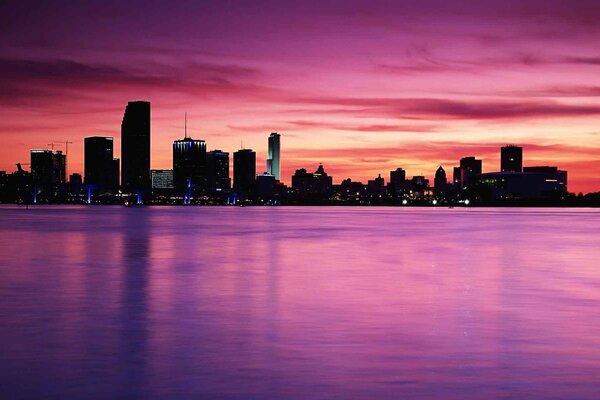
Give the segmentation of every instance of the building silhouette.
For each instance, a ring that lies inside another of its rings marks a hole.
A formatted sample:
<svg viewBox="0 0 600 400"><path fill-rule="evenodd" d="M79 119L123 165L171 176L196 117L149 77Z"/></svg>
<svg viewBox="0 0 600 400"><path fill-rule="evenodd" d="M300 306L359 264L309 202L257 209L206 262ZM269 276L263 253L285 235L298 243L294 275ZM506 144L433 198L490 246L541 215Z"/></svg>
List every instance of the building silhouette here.
<svg viewBox="0 0 600 400"><path fill-rule="evenodd" d="M482 161L475 158L476 157L465 157L460 160L460 187L463 188L467 187L468 184L473 178L482 173Z"/></svg>
<svg viewBox="0 0 600 400"><path fill-rule="evenodd" d="M437 193L445 192L448 188L447 176L445 171L442 166L439 166L435 173L434 180L434 187Z"/></svg>
<svg viewBox="0 0 600 400"><path fill-rule="evenodd" d="M66 180L66 156L60 151L53 152L52 150L31 150L30 155L31 177L31 181L34 188L34 194L33 199L35 203L39 200L48 201L52 200L61 194L65 188Z"/></svg>
<svg viewBox="0 0 600 400"><path fill-rule="evenodd" d="M321 197L329 195L332 189L332 177L326 173L322 164L320 164L314 173L308 173L306 169L298 169L292 177L292 187L294 194L300 198L313 197Z"/></svg>
<svg viewBox="0 0 600 400"><path fill-rule="evenodd" d="M256 176L255 193L256 197L263 200L270 199L274 197L276 192L276 180L275 176L268 173L264 173Z"/></svg>
<svg viewBox="0 0 600 400"><path fill-rule="evenodd" d="M99 188L113 190L117 189L119 184L119 159L113 158L113 148L114 142L112 137L104 137L96 136L94 137L88 137L84 139L84 168L85 184Z"/></svg>
<svg viewBox="0 0 600 400"><path fill-rule="evenodd" d="M150 157L151 135L150 121L151 119L151 109L150 102L142 101L129 102L125 110L121 126L121 160L122 164L121 175L121 183L125 192L138 192L146 190L150 188Z"/></svg>
<svg viewBox="0 0 600 400"><path fill-rule="evenodd" d="M243 198L249 195L253 191L256 177L256 153L250 149L241 149L233 153L233 176L234 174L233 191Z"/></svg>
<svg viewBox="0 0 600 400"><path fill-rule="evenodd" d="M210 193L228 193L231 188L231 181L229 171L229 153L218 150L214 150L207 153L207 186Z"/></svg>
<svg viewBox="0 0 600 400"><path fill-rule="evenodd" d="M194 192L203 192L206 188L206 167L207 161L206 144L204 140L197 140L188 137L173 142L173 176L175 191L180 192L190 190Z"/></svg>
<svg viewBox="0 0 600 400"><path fill-rule="evenodd" d="M401 168L397 168L396 170L390 172L390 181L389 183L390 193L394 195L401 194L406 188L406 171Z"/></svg>
<svg viewBox="0 0 600 400"><path fill-rule="evenodd" d="M268 141L268 156L266 162L267 174L275 176L275 180L281 181L280 147L280 134L274 132L269 135Z"/></svg>
<svg viewBox="0 0 600 400"><path fill-rule="evenodd" d="M372 180L368 180L367 185L367 194L371 196L382 196L386 194L386 189L385 185L384 178L381 177L381 174L379 174L378 177Z"/></svg>
<svg viewBox="0 0 600 400"><path fill-rule="evenodd" d="M501 147L501 172L523 172L523 148L518 146L509 145Z"/></svg>

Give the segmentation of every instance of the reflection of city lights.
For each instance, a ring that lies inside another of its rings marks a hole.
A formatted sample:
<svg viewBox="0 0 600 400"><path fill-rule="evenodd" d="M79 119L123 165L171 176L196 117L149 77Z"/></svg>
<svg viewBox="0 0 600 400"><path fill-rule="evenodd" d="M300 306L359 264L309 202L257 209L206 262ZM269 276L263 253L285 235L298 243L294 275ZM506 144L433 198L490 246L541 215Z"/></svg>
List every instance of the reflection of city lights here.
<svg viewBox="0 0 600 400"><path fill-rule="evenodd" d="M405 198L402 202L403 206L404 205L408 204L408 202Z"/></svg>

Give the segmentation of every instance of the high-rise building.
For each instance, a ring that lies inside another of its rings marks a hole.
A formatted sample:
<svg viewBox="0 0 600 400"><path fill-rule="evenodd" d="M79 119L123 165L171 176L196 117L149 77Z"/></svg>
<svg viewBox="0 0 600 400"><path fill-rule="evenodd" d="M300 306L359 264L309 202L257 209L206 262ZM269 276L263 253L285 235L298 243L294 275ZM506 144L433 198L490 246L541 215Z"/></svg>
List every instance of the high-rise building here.
<svg viewBox="0 0 600 400"><path fill-rule="evenodd" d="M434 179L434 188L438 191L442 191L446 190L448 184L447 181L447 176L445 171L441 165L436 171Z"/></svg>
<svg viewBox="0 0 600 400"><path fill-rule="evenodd" d="M59 194L60 189L62 189L66 182L66 156L60 151L54 152L51 150L31 150L30 157L31 173L32 183L36 189L36 193L33 199L37 199L38 193L42 199L50 200Z"/></svg>
<svg viewBox="0 0 600 400"><path fill-rule="evenodd" d="M125 192L142 191L150 188L150 162L151 126L150 122L151 118L151 111L150 102L142 101L128 102L123 118L121 128L121 168L121 183Z"/></svg>
<svg viewBox="0 0 600 400"><path fill-rule="evenodd" d="M267 168L267 174L274 175L276 180L280 180L281 167L280 162L280 134L274 132L269 135L268 141L268 147Z"/></svg>
<svg viewBox="0 0 600 400"><path fill-rule="evenodd" d="M206 144L204 140L197 140L188 137L173 142L173 172L174 186L177 191L181 191L191 189L196 192L205 190L206 186L206 167L207 161Z"/></svg>
<svg viewBox="0 0 600 400"><path fill-rule="evenodd" d="M229 153L218 150L214 150L207 153L207 185L210 192L229 192L231 186L231 182L229 174Z"/></svg>
<svg viewBox="0 0 600 400"><path fill-rule="evenodd" d="M86 184L105 189L115 189L118 187L119 175L119 160L113 158L114 142L112 137L88 137L84 139L84 172Z"/></svg>
<svg viewBox="0 0 600 400"><path fill-rule="evenodd" d="M523 172L523 148L518 146L508 145L501 148L501 172Z"/></svg>
<svg viewBox="0 0 600 400"><path fill-rule="evenodd" d="M465 157L460 160L461 180L461 188L465 188L468 184L471 179L478 175L482 174L482 161L477 159L474 157Z"/></svg>
<svg viewBox="0 0 600 400"><path fill-rule="evenodd" d="M233 184L233 190L243 196L251 192L254 186L256 177L256 153L250 149L241 149L233 153L233 159L234 163L233 168L234 181Z"/></svg>
<svg viewBox="0 0 600 400"><path fill-rule="evenodd" d="M399 194L405 189L406 185L406 171L401 168L397 168L396 170L390 172L390 181L389 185L391 194Z"/></svg>

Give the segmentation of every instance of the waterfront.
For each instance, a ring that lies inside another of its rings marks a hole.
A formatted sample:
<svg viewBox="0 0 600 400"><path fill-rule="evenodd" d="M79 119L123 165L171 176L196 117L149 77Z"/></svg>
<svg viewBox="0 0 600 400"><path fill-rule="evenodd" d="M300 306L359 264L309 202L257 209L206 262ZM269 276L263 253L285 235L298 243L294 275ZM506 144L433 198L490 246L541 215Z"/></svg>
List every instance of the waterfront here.
<svg viewBox="0 0 600 400"><path fill-rule="evenodd" d="M227 399L434 398L597 398L600 391L600 269L600 211L589 209L528 209L296 207L33 207L1 206L0 211L0 390L3 398L223 398Z"/></svg>

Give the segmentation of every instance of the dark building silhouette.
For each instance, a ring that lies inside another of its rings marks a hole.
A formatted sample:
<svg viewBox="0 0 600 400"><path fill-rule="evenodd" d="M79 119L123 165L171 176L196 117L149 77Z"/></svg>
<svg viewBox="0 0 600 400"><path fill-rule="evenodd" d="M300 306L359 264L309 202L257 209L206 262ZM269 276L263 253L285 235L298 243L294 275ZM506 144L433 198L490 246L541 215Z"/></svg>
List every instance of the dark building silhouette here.
<svg viewBox="0 0 600 400"><path fill-rule="evenodd" d="M31 178L32 183L35 189L34 197L34 201L42 200L47 201L51 200L60 195L65 188L66 180L66 156L60 151L54 152L51 150L31 150L30 156Z"/></svg>
<svg viewBox="0 0 600 400"><path fill-rule="evenodd" d="M112 137L97 137L88 137L84 139L84 167L85 183L100 188L114 190L118 188L119 178L119 160L113 157L113 148L114 142Z"/></svg>
<svg viewBox="0 0 600 400"><path fill-rule="evenodd" d="M453 186L456 188L460 189L461 187L461 168L459 167L454 167L453 170Z"/></svg>
<svg viewBox="0 0 600 400"><path fill-rule="evenodd" d="M352 181L351 178L348 178L343 180L339 186L338 191L341 199L346 200L359 201L366 196L367 192L367 187L361 182L356 181Z"/></svg>
<svg viewBox="0 0 600 400"><path fill-rule="evenodd" d="M229 171L229 153L218 150L214 150L207 153L207 187L211 193L226 193L230 191L231 187L231 181Z"/></svg>
<svg viewBox="0 0 600 400"><path fill-rule="evenodd" d="M512 145L508 145L501 148L501 172L523 172L523 149L524 148Z"/></svg>
<svg viewBox="0 0 600 400"><path fill-rule="evenodd" d="M203 192L206 188L206 169L207 161L206 144L204 140L197 140L188 137L173 142L173 177L175 190L181 192L190 189L196 192Z"/></svg>
<svg viewBox="0 0 600 400"><path fill-rule="evenodd" d="M557 190L567 190L567 171L561 170L554 166L532 166L530 167L525 167L524 172L530 173L534 173L543 174L544 178L547 183L557 183Z"/></svg>
<svg viewBox="0 0 600 400"><path fill-rule="evenodd" d="M274 176L277 181L281 180L281 175L280 152L280 136L277 132L272 132L268 139L268 155L266 163L267 163L267 173Z"/></svg>
<svg viewBox="0 0 600 400"><path fill-rule="evenodd" d="M435 173L434 182L434 188L438 191L445 191L448 185L446 172L445 171L442 166L439 166Z"/></svg>
<svg viewBox="0 0 600 400"><path fill-rule="evenodd" d="M564 198L567 192L566 185L566 171L560 171L555 167L532 167L529 169L526 167L524 172L500 172L488 173L479 175L472 180L470 191L478 197L485 201L532 199L551 199Z"/></svg>
<svg viewBox="0 0 600 400"><path fill-rule="evenodd" d="M151 118L151 109L150 102L142 101L129 102L125 110L121 126L121 160L122 164L121 177L121 183L125 192L143 191L150 188L150 156L151 134L150 122Z"/></svg>
<svg viewBox="0 0 600 400"><path fill-rule="evenodd" d="M329 195L332 189L332 177L326 173L322 164L321 163L314 173L309 173L304 169L298 169L292 177L292 187L293 191L298 197L303 198L314 196L317 197L321 197Z"/></svg>
<svg viewBox="0 0 600 400"><path fill-rule="evenodd" d="M476 157L465 157L460 160L460 187L463 188L467 187L468 184L473 178L482 173L482 161L475 158Z"/></svg>
<svg viewBox="0 0 600 400"><path fill-rule="evenodd" d="M390 180L389 185L391 194L400 194L405 190L406 186L406 171L401 168L397 168L396 170L390 172Z"/></svg>
<svg viewBox="0 0 600 400"><path fill-rule="evenodd" d="M372 180L368 180L367 185L367 194L371 196L382 196L386 194L386 190L385 185L384 178L381 177L381 174L379 174L378 177Z"/></svg>
<svg viewBox="0 0 600 400"><path fill-rule="evenodd" d="M242 198L250 194L254 188L256 176L256 153L250 149L241 149L233 153L233 173L234 177L233 188L234 192L238 193Z"/></svg>
<svg viewBox="0 0 600 400"><path fill-rule="evenodd" d="M274 197L276 192L276 180L275 176L267 173L256 176L255 191L256 197L260 199L270 199Z"/></svg>
<svg viewBox="0 0 600 400"><path fill-rule="evenodd" d="M429 189L429 180L427 179L423 176L413 176L413 177L410 182L410 186L412 191L415 192L423 193L428 187Z"/></svg>

